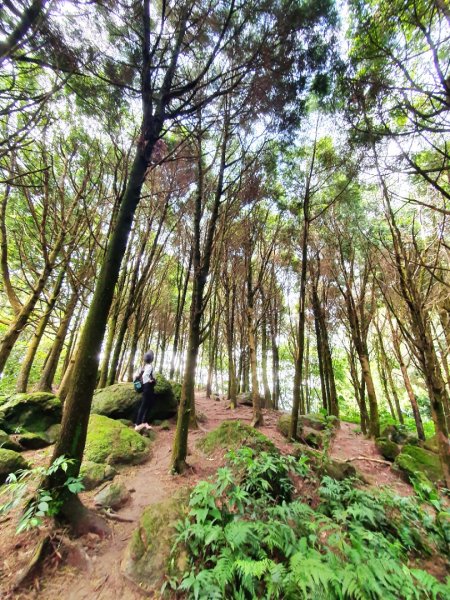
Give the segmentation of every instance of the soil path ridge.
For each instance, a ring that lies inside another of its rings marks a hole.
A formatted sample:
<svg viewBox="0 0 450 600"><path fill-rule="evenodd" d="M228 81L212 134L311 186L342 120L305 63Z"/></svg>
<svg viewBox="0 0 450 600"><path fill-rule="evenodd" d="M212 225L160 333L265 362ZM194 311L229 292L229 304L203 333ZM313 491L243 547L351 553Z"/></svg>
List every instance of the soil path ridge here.
<svg viewBox="0 0 450 600"><path fill-rule="evenodd" d="M399 494L404 496L412 494L412 487L407 483L402 480L401 475L390 466L383 458L372 439L367 439L360 433L359 429L356 425L342 421L339 429L338 429L331 446L330 453L331 458L343 461L350 461L361 473L367 482L373 487L379 488L384 486L388 486L394 489Z"/></svg>

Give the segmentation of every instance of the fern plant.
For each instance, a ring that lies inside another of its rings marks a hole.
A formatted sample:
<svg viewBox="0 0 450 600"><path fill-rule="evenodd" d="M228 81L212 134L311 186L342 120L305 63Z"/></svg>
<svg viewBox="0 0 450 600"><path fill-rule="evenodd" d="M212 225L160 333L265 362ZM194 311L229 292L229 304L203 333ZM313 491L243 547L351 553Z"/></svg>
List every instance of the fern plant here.
<svg viewBox="0 0 450 600"><path fill-rule="evenodd" d="M410 555L425 556L430 552L444 552L444 539L434 519L413 500L395 498L384 492L378 494L365 492L355 487L355 482L337 482L329 478L323 478L319 491L321 502L315 509L293 497L292 475L308 476L306 460L262 452L257 455L250 449L242 449L228 454L228 466L219 470L215 481L199 483L191 494L189 516L177 524L178 536L173 549L173 557L184 547L189 558L188 568L180 580L171 582L174 589L194 599L252 600L256 598L266 599L389 600L431 598L441 600L450 597L450 583L444 584L425 571L409 567Z"/></svg>

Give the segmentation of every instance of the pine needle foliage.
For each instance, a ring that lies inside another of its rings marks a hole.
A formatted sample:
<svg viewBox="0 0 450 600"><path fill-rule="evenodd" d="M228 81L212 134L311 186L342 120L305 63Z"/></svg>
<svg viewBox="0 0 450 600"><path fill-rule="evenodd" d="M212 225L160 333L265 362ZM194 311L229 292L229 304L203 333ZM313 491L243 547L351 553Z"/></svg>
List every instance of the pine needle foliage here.
<svg viewBox="0 0 450 600"><path fill-rule="evenodd" d="M423 599L444 600L450 597L450 578L444 584L425 571L411 567L419 560L438 553L445 557L449 549L445 534L438 521L413 498L400 498L387 491L376 493L359 489L355 481L338 482L328 477L323 478L319 489L320 503L315 509L296 498L292 475L308 477L307 459L243 448L229 453L227 466L219 470L213 482L200 482L191 494L189 515L177 525L178 536L172 552L174 560L181 551L188 554L188 564L181 579L166 584L189 598L197 599L250 600L257 599L312 600L378 600Z"/></svg>

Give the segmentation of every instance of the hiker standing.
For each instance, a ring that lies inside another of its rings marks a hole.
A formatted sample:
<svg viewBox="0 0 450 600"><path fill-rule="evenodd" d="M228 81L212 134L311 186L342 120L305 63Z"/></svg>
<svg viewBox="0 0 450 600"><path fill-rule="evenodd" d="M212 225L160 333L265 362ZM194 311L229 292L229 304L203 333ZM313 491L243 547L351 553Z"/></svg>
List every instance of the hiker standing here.
<svg viewBox="0 0 450 600"><path fill-rule="evenodd" d="M154 394L154 389L156 382L153 372L153 366L154 354L152 350L150 350L144 354L144 366L140 374L142 380L143 388L142 399L137 414L135 425L135 430L139 431L144 428L151 429L151 427L146 421L148 412L153 402Z"/></svg>

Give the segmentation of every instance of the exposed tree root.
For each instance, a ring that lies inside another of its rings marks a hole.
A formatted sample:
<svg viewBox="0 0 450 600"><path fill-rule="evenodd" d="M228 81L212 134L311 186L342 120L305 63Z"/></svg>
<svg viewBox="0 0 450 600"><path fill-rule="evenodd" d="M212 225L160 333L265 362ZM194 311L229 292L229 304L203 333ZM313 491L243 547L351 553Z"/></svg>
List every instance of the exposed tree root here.
<svg viewBox="0 0 450 600"><path fill-rule="evenodd" d="M114 521L121 522L130 523L135 522L133 521L135 520L122 517L116 513L110 510L106 510L102 511L102 513L106 518Z"/></svg>
<svg viewBox="0 0 450 600"><path fill-rule="evenodd" d="M69 524L72 531L75 536L81 536L92 532L102 538L111 536L111 532L110 528L104 519L97 513L86 508L82 503L78 496L73 495L67 500L62 508L60 517L64 521Z"/></svg>
<svg viewBox="0 0 450 600"><path fill-rule="evenodd" d="M34 575L51 548L51 538L50 534L48 534L39 541L31 557L27 564L18 573L14 581L12 592L13 592L30 580Z"/></svg>
<svg viewBox="0 0 450 600"><path fill-rule="evenodd" d="M357 460L361 460L378 463L383 464L390 466L391 466L392 463L388 461L379 459L371 458L363 456L356 456L358 457L354 457L346 459L345 462L351 462Z"/></svg>

